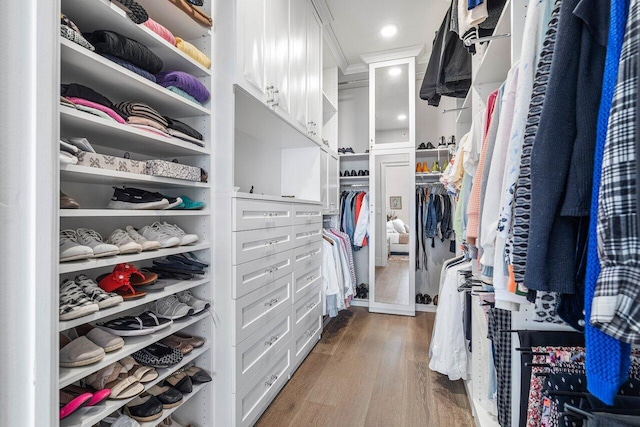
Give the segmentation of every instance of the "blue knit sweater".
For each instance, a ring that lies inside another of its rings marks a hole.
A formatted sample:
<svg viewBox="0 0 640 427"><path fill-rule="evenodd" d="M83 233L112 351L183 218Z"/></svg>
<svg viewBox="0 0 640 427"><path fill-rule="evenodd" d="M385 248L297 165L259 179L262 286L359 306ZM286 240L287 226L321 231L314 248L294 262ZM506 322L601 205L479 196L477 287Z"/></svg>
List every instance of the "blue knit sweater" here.
<svg viewBox="0 0 640 427"><path fill-rule="evenodd" d="M588 391L604 402L611 405L620 387L627 379L630 366L630 345L621 342L593 327L589 322L595 289L600 269L597 247L597 231L598 197L601 181L602 165L610 111L613 95L617 80L619 63L629 8L630 0L612 0L608 41L602 92L597 127L594 167L594 175L590 215L588 257L585 288L585 313L586 367Z"/></svg>

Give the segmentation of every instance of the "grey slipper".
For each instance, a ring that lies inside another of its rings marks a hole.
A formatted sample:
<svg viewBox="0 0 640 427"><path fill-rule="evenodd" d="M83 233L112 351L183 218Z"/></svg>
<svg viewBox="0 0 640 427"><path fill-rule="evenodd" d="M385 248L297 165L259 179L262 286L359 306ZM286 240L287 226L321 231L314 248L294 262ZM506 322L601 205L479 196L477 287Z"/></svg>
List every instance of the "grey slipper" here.
<svg viewBox="0 0 640 427"><path fill-rule="evenodd" d="M87 338L98 346L103 348L106 353L118 350L124 346L124 340L123 338L110 333L99 328L94 328L86 334Z"/></svg>
<svg viewBox="0 0 640 427"><path fill-rule="evenodd" d="M98 346L86 337L82 336L70 342L61 349L59 353L59 363L61 367L77 367L89 365L101 361L105 356L105 350L101 347Z"/></svg>

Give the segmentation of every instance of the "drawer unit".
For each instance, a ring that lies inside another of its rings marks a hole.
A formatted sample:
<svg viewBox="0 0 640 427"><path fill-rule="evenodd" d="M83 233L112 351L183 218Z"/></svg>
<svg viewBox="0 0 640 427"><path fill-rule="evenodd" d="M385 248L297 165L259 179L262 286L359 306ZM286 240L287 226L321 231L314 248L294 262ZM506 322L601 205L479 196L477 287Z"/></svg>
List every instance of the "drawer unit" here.
<svg viewBox="0 0 640 427"><path fill-rule="evenodd" d="M236 394L235 405L235 414L236 426L245 427L252 426L282 387L288 379L290 370L292 363L291 345L285 345L280 351L275 353L273 359L273 363L267 368L251 379L249 383Z"/></svg>
<svg viewBox="0 0 640 427"><path fill-rule="evenodd" d="M309 266L313 263L322 262L322 240L313 243L295 248L293 251L293 271Z"/></svg>
<svg viewBox="0 0 640 427"><path fill-rule="evenodd" d="M289 345L293 334L293 322L291 316L291 312L285 310L265 325L236 347L235 382L233 386L233 392L243 388L253 377L266 369L273 360L274 355L279 352L282 348Z"/></svg>
<svg viewBox="0 0 640 427"><path fill-rule="evenodd" d="M317 306L300 324L294 327L294 340L292 344L292 349L294 361L294 366L296 366L302 361L317 342L322 332L322 306Z"/></svg>
<svg viewBox="0 0 640 427"><path fill-rule="evenodd" d="M288 251L272 255L250 262L233 267L234 284L233 293L233 298L237 299L249 293L258 289L267 284L290 274L293 270L292 251Z"/></svg>
<svg viewBox="0 0 640 427"><path fill-rule="evenodd" d="M293 302L295 303L298 299L306 294L313 286L322 281L321 270L321 266L320 261L304 268L293 272Z"/></svg>
<svg viewBox="0 0 640 427"><path fill-rule="evenodd" d="M322 290L321 283L317 283L310 288L308 293L299 296L293 307L293 316L292 321L296 326L305 321L309 314L317 307L322 305Z"/></svg>
<svg viewBox="0 0 640 427"><path fill-rule="evenodd" d="M235 250L232 263L236 265L251 261L280 252L286 251L293 248L293 227L278 227L276 228L245 231L233 233L232 239Z"/></svg>
<svg viewBox="0 0 640 427"><path fill-rule="evenodd" d="M289 311L292 303L291 276L288 275L253 292L242 297L235 302L235 332L233 342L234 347L254 333L278 314L284 310Z"/></svg>
<svg viewBox="0 0 640 427"><path fill-rule="evenodd" d="M322 223L322 207L318 205L293 204L292 210L293 220L293 224L303 225L310 224Z"/></svg>
<svg viewBox="0 0 640 427"><path fill-rule="evenodd" d="M292 219L292 205L289 203L242 199L233 199L233 231L240 231L288 226L293 224Z"/></svg>
<svg viewBox="0 0 640 427"><path fill-rule="evenodd" d="M298 247L310 244L315 243L321 240L322 236L322 223L317 223L319 224L296 225L293 227L294 231L293 230L294 235L293 238L294 242L293 246L297 248Z"/></svg>

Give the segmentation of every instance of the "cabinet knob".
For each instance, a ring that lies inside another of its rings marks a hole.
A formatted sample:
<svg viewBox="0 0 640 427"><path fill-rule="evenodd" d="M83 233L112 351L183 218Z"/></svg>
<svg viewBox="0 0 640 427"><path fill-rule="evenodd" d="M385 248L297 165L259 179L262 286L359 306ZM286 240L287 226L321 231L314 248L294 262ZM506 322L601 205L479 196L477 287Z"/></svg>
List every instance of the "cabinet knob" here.
<svg viewBox="0 0 640 427"><path fill-rule="evenodd" d="M279 103L274 103L270 106L275 107L279 106Z"/></svg>
<svg viewBox="0 0 640 427"><path fill-rule="evenodd" d="M279 90L275 89L271 92L274 94L279 94Z"/></svg>

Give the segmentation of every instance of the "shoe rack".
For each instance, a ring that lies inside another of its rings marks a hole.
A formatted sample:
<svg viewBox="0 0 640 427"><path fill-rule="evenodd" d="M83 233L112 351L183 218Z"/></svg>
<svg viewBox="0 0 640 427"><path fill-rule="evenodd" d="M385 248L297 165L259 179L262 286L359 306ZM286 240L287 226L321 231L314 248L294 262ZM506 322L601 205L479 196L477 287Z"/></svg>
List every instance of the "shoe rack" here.
<svg viewBox="0 0 640 427"><path fill-rule="evenodd" d="M113 230L131 225L138 229L157 221L176 224L188 233L195 233L200 237L196 244L126 255L59 263L58 268L59 283L83 273L93 279L112 270L115 265L125 262L132 263L138 268L152 265L153 259L192 251L210 266L204 275L187 281L174 280L161 291L149 291L146 296L69 321L59 321L55 311L54 323L60 333L82 325L139 313L159 299L189 289L195 297L213 302L212 211L211 184L72 165L59 165L59 188L80 203L80 209L59 209L58 216L60 230L85 227L96 230L106 239ZM213 178L212 145L212 99L202 106L187 100L64 38L60 38L59 57L60 83L80 83L98 91L115 103L128 100L146 103L163 114L178 119L199 131L204 137L204 147L174 139L170 140L126 125L122 125L63 106L58 107L60 137L86 137L98 153L122 157L126 151L135 160L161 159L204 168ZM211 91L213 84L212 71L202 66L143 25L136 25L116 3L105 0L60 0L60 11L68 16L84 33L106 28L143 43L164 61L164 70L178 70L192 74ZM145 389L161 383L174 372L191 363L208 371L216 382L212 357L215 344L213 308L199 314L175 321L171 326L149 335L125 338L125 347L106 355L101 361L84 367L58 369L58 387L63 388L163 338L179 331L207 338L205 345L187 354L180 363L166 369L158 369L159 378L145 385ZM185 195L194 200L206 202L203 210L113 210L105 208L113 193L113 187L123 185L140 188L173 196ZM199 25L167 0L140 1L150 17L212 58L213 30ZM213 388L211 383L194 385L193 392L185 395L182 405L166 410L158 420L141 424L146 427L158 425L163 419L172 414L180 421L194 425L213 425ZM133 399L111 400L90 408L83 408L63 420L54 419L46 425L91 427ZM205 0L203 10L211 15L213 10L212 0Z"/></svg>

